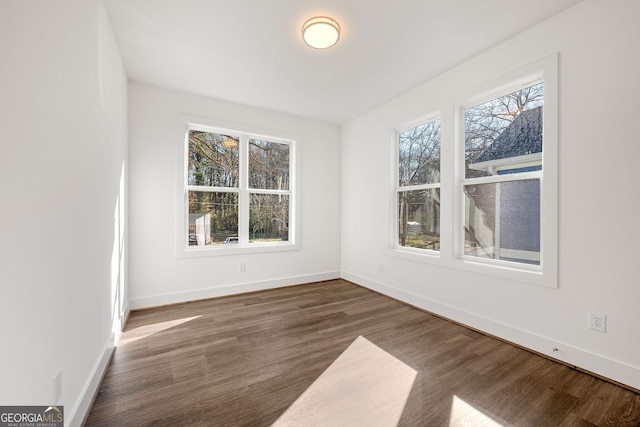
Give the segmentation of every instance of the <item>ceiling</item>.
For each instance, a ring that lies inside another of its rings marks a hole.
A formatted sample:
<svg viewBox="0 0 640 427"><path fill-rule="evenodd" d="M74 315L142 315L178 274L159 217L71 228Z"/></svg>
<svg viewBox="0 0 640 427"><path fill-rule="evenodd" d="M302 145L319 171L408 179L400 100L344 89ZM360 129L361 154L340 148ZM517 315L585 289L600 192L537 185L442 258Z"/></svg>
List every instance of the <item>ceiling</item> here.
<svg viewBox="0 0 640 427"><path fill-rule="evenodd" d="M247 0L105 0L129 79L215 98L338 124L345 122L424 82L512 36L576 4L582 0ZM342 34L338 44L327 50L310 49L301 39L301 26L305 20L316 15L331 16L341 24Z"/></svg>

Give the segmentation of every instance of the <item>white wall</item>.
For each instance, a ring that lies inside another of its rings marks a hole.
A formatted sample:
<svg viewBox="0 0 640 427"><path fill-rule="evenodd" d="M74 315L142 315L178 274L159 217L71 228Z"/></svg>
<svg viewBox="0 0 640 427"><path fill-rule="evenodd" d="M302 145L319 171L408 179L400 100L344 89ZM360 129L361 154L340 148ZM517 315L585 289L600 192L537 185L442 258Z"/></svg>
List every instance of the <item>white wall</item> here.
<svg viewBox="0 0 640 427"><path fill-rule="evenodd" d="M342 131L342 276L398 298L640 389L640 275L635 258L640 240L640 223L638 219L637 165L640 154L636 125L638 112L634 102L640 94L640 54L636 46L640 37L640 2L632 0L606 2L591 0L583 3L487 51L413 90L346 124ZM439 104L443 99L481 84L508 71L533 62L559 51L559 288L552 289L447 269L388 256L389 202L389 180L392 164L389 146L390 122ZM607 330L605 334L587 329L590 309L607 314ZM368 161L363 163L362 152L368 152Z"/></svg>
<svg viewBox="0 0 640 427"><path fill-rule="evenodd" d="M337 126L203 97L132 82L129 87L130 158L130 291L132 308L137 308L332 278L339 277L340 261L340 131ZM209 125L216 125L239 130L259 131L268 135L292 137L298 140L298 183L301 211L300 250L265 254L228 255L185 259L176 257L176 220L177 186L181 185L177 170L184 141L185 117ZM238 273L238 262L246 262L246 272Z"/></svg>
<svg viewBox="0 0 640 427"><path fill-rule="evenodd" d="M116 288L124 288L126 275L122 228L116 231L116 215L120 226L125 222L120 178L126 159L126 78L102 2L98 0L22 1L5 1L0 2L0 324L1 331L0 372L0 405L64 405L67 425L79 425L97 383L96 379L113 345L113 329L118 327L120 309L114 305ZM54 403L52 379L62 369L62 397Z"/></svg>

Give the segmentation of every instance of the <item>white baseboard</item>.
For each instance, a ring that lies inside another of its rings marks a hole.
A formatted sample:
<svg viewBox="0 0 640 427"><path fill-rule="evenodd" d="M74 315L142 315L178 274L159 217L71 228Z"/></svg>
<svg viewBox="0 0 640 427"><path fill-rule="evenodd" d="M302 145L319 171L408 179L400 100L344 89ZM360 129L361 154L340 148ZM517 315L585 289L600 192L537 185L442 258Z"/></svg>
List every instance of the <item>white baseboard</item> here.
<svg viewBox="0 0 640 427"><path fill-rule="evenodd" d="M549 338L474 314L388 285L383 284L361 276L342 271L341 277L352 282L411 305L478 330L552 358L561 362L606 378L638 390L640 389L640 368L629 365Z"/></svg>
<svg viewBox="0 0 640 427"><path fill-rule="evenodd" d="M129 298L129 308L132 310L159 306L203 299L225 296L294 285L336 279L340 278L340 271L327 272L307 275L287 277L264 281L245 283L180 292L153 296L133 298Z"/></svg>
<svg viewBox="0 0 640 427"><path fill-rule="evenodd" d="M69 427L78 427L82 426L92 406L94 399L98 392L103 377L107 369L115 349L114 340L113 335L105 345L104 350L95 364L93 368L90 376L84 386L79 398L71 411L67 416L65 413L65 425Z"/></svg>

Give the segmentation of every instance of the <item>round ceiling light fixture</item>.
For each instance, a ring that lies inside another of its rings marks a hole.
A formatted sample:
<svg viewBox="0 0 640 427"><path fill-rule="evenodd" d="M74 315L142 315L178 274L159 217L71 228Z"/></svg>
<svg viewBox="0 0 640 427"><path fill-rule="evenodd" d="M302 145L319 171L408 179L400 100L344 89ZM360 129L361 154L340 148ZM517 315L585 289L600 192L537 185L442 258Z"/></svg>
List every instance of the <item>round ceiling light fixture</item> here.
<svg viewBox="0 0 640 427"><path fill-rule="evenodd" d="M340 27L337 21L329 17L323 16L318 16L310 19L305 22L302 27L302 33L303 39L307 45L313 48L320 49L328 48L336 44L340 36Z"/></svg>

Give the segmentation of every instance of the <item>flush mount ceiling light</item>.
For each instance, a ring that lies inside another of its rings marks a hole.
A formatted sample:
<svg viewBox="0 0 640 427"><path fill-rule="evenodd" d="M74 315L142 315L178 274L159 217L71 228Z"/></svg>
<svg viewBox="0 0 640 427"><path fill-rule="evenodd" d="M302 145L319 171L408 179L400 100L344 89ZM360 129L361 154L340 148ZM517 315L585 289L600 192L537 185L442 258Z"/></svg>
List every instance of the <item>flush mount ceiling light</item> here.
<svg viewBox="0 0 640 427"><path fill-rule="evenodd" d="M302 35L306 44L313 48L320 49L328 48L336 44L340 36L340 27L337 21L331 18L323 16L319 16L310 19L305 22L302 27Z"/></svg>

